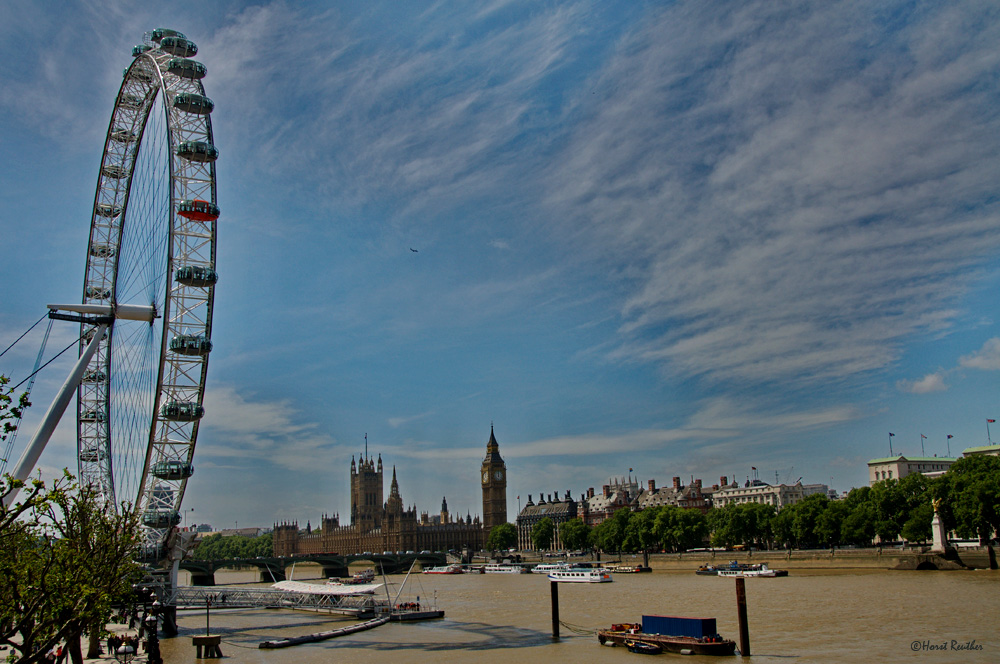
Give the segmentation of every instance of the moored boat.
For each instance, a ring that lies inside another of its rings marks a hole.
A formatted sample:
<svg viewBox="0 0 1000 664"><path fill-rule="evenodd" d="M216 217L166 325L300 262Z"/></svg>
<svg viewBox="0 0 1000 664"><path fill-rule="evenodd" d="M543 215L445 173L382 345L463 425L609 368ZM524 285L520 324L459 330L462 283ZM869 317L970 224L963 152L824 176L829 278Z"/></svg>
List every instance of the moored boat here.
<svg viewBox="0 0 1000 664"><path fill-rule="evenodd" d="M717 575L721 577L735 577L752 578L756 577L769 578L789 575L787 570L773 570L769 568L767 563L754 564L756 565L745 566L741 569L727 569L719 570Z"/></svg>
<svg viewBox="0 0 1000 664"><path fill-rule="evenodd" d="M599 583L612 582L613 579L609 571L605 569L588 569L568 568L561 570L555 570L548 574L548 578L553 581L564 582L591 583Z"/></svg>
<svg viewBox="0 0 1000 664"><path fill-rule="evenodd" d="M569 563L544 563L535 566L531 570L532 573L539 574L548 574L555 571L565 570L570 568Z"/></svg>
<svg viewBox="0 0 1000 664"><path fill-rule="evenodd" d="M724 639L716 633L716 619L644 615L642 624L632 623L613 624L610 629L598 630L598 640L603 645L627 645L631 643L640 643L656 646L667 652L702 655L721 656L731 656L735 654L736 643L732 640Z"/></svg>
<svg viewBox="0 0 1000 664"><path fill-rule="evenodd" d="M624 644L630 652L641 654L651 654L649 655L661 654L663 650L662 646L656 644L639 641L632 639L625 639Z"/></svg>
<svg viewBox="0 0 1000 664"><path fill-rule="evenodd" d="M484 566L483 571L487 574L515 574L528 573L527 569L521 566L512 564L489 564Z"/></svg>
<svg viewBox="0 0 1000 664"><path fill-rule="evenodd" d="M456 563L445 566L438 566L423 570L423 574L463 574L464 572L462 565Z"/></svg>
<svg viewBox="0 0 1000 664"><path fill-rule="evenodd" d="M640 565L610 565L605 568L614 573L643 573L652 572L652 567L644 567Z"/></svg>

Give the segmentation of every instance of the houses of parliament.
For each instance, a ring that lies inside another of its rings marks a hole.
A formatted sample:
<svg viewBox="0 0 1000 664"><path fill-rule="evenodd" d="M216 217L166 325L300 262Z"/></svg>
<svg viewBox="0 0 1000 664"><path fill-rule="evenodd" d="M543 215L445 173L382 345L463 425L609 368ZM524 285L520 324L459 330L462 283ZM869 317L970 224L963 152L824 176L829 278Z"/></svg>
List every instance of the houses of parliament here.
<svg viewBox="0 0 1000 664"><path fill-rule="evenodd" d="M483 517L454 517L449 513L446 499L442 500L440 514L431 516L425 511L418 515L416 506L404 507L394 466L388 498L383 501L383 463L380 455L375 459L365 453L357 461L352 457L350 471L351 511L349 525L341 525L339 515L321 517L320 528L300 530L297 522L284 522L273 526L273 551L275 556L339 553L343 554L390 551L444 551L455 549L481 550L493 526L507 522L506 492L507 470L491 425L491 431L480 473L483 501Z"/></svg>

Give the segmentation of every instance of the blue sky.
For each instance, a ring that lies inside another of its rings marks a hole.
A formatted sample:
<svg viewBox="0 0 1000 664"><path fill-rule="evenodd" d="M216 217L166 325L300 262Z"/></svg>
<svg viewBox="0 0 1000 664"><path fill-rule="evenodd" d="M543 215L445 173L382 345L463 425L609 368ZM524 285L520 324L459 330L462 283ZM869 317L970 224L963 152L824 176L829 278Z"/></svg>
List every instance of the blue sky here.
<svg viewBox="0 0 1000 664"><path fill-rule="evenodd" d="M832 483L839 491L867 483L866 460L887 455L890 430L896 452L939 454L986 442L986 420L999 414L1000 331L996 322L1000 281L1000 94L1000 13L993 3L732 2L242 3L12 2L0 6L0 234L3 244L0 338L4 346L42 315L45 304L79 299L94 188L108 119L132 45L153 27L175 27L197 43L215 113L220 208L217 300L205 417L185 506L212 525L259 525L349 511L348 465L365 444L398 469L403 502L434 513L445 494L454 513L481 513L478 473L492 421L509 469L509 513L531 493L583 492L633 468L640 479L746 477L756 465L763 479ZM45 474L74 463L72 429L63 426L40 461ZM39 381L23 441L68 369L58 362ZM0 371L23 378L38 341L4 356ZM75 332L57 326L50 348L63 348Z"/></svg>

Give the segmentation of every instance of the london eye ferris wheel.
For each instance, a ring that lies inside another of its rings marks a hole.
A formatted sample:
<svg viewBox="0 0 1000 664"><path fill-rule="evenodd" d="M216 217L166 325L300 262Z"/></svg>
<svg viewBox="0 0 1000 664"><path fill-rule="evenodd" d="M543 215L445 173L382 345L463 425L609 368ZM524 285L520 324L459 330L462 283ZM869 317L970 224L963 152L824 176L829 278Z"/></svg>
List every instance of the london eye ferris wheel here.
<svg viewBox="0 0 1000 664"><path fill-rule="evenodd" d="M208 360L212 347L212 316L216 281L216 224L218 217L215 162L220 154L213 141L211 114L214 106L201 84L208 68L193 59L198 47L179 32L162 28L146 33L143 43L135 46L112 112L99 171L88 242L82 306L57 307L96 317L82 317L80 354L92 353L76 389L79 481L97 488L108 505L126 502L140 513L148 554L160 558L167 533L180 521L180 505L193 470L193 454L202 416Z"/></svg>

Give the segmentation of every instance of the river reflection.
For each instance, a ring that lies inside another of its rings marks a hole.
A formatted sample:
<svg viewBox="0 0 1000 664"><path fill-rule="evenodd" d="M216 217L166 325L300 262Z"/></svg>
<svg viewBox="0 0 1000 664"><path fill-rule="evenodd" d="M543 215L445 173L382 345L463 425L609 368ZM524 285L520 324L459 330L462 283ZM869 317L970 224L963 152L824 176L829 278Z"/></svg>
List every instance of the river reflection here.
<svg viewBox="0 0 1000 664"><path fill-rule="evenodd" d="M223 635L223 653L233 661L253 663L404 662L629 662L638 657L622 648L601 647L592 632L613 622L638 621L643 613L716 617L719 633L738 642L734 581L677 571L661 571L639 575L616 574L612 584L562 584L559 589L561 621L590 634L578 634L564 625L559 642L552 641L549 582L542 575L411 575L401 601L435 602L447 613L444 620L410 624L391 623L366 632L282 650L259 651L261 641L328 630L354 622L347 618L284 610L211 612L211 632ZM793 570L788 578L746 580L752 658L728 661L771 662L999 662L1000 573L987 571L923 572L848 570ZM196 662L190 636L205 632L205 612L179 615L180 637L162 642L166 662ZM255 578L255 572L219 572L218 583L245 583ZM717 657L687 657L684 662L719 662ZM983 649L954 650L973 641ZM403 575L390 577L390 584L402 583ZM300 568L297 579L313 575Z"/></svg>

